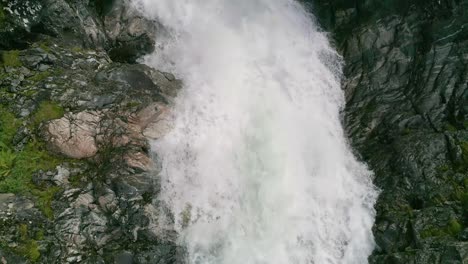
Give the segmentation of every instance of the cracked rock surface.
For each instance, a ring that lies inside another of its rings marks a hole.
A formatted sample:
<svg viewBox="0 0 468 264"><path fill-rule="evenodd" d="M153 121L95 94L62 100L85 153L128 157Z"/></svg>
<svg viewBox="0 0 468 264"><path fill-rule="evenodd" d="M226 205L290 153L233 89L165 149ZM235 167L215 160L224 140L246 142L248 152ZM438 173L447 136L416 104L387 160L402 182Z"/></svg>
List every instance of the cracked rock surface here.
<svg viewBox="0 0 468 264"><path fill-rule="evenodd" d="M156 24L143 18L125 1L95 1L30 0L26 1L0 1L0 138L0 263L177 263L180 249L176 244L171 217L166 208L155 200L159 190L157 176L158 164L150 157L148 140L158 138L169 130L168 108L182 83L173 76L134 62L139 57L152 51L157 32Z"/></svg>
<svg viewBox="0 0 468 264"><path fill-rule="evenodd" d="M347 96L347 105L344 115L346 128L354 147L375 173L375 183L382 191L376 207L377 215L374 231L377 247L370 259L370 263L411 263L415 264L438 263L468 263L468 55L468 1L400 1L396 0L334 1L315 0L312 7L319 15L322 25L331 31L346 64L344 88Z"/></svg>

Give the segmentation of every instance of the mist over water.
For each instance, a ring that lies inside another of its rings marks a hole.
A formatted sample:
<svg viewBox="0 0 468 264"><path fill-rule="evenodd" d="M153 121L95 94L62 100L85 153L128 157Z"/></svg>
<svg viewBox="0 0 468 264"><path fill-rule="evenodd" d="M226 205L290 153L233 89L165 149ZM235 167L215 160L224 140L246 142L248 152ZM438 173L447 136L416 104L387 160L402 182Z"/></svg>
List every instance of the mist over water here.
<svg viewBox="0 0 468 264"><path fill-rule="evenodd" d="M173 73L185 83L174 104L173 119L174 129L162 138L151 143L162 164L160 200L168 205L174 215L180 244L187 248L187 263L208 264L291 264L366 263L374 245L371 229L375 213L373 207L377 194L371 182L371 175L365 166L357 161L349 149L340 120L340 111L344 105L344 95L340 87L341 60L330 45L325 34L319 31L311 15L306 12L298 2L290 0L133 0L150 16L167 28L166 36L158 38L158 49L145 60L147 64Z"/></svg>

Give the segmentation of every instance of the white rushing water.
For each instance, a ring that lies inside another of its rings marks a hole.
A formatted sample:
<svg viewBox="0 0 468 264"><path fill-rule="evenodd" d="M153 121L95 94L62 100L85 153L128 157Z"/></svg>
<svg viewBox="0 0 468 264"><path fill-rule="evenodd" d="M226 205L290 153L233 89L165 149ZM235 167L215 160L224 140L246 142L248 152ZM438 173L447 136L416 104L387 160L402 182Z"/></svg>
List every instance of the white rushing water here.
<svg viewBox="0 0 468 264"><path fill-rule="evenodd" d="M340 122L340 111L344 104L344 96L340 87L341 61L329 43L325 34L319 31L312 18L297 1L290 0L135 0L150 17L160 22L168 31L167 37L159 38L157 51L145 61L154 67L175 73L185 83L175 102L173 114L174 129L165 136L152 144L162 163L160 200L168 205L174 215L180 242L187 250L187 263L208 264L289 264L366 263L374 245L371 229L375 214L373 207L377 194L372 184L369 171L352 156Z"/></svg>

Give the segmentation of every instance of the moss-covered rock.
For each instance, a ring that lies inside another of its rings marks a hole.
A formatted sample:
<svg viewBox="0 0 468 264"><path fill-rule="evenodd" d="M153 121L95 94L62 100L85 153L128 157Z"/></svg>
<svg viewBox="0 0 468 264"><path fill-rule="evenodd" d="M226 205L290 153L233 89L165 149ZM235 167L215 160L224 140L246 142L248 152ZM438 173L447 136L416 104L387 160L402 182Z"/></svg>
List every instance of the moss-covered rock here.
<svg viewBox="0 0 468 264"><path fill-rule="evenodd" d="M20 52L17 50L13 50L11 51L7 51L2 53L1 55L2 61L2 65L6 67L18 67L22 66L22 64L19 58L19 56Z"/></svg>
<svg viewBox="0 0 468 264"><path fill-rule="evenodd" d="M55 119L61 118L64 114L64 109L58 103L49 101L44 101L39 104L39 105L33 117L33 122L37 125L43 122L48 121Z"/></svg>
<svg viewBox="0 0 468 264"><path fill-rule="evenodd" d="M155 230L155 212L163 209L151 203L157 192L151 172L152 166L144 131L166 107L167 99L175 94L181 83L168 73L162 73L143 65L114 63L104 51L97 51L87 48L78 48L72 43L63 43L47 38L34 43L18 52L14 50L2 53L11 55L0 68L0 220L0 257L11 263L66 263L79 261L89 263L113 263L118 258L129 258L142 263L152 263L174 258L177 247L171 237L171 230ZM76 141L76 146L83 146L79 131L84 129L79 120L83 113L99 113L98 118L90 125L96 132L91 136L97 150L93 155L75 159L53 147L52 138L45 135L49 127L66 119L72 130L63 129ZM16 60L22 63L11 63Z"/></svg>

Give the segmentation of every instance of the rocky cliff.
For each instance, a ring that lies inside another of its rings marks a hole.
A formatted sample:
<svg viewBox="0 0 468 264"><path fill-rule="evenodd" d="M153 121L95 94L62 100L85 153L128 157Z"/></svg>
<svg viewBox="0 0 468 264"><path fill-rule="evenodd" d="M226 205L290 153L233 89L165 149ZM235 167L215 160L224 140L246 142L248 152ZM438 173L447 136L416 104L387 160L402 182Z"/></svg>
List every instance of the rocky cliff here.
<svg viewBox="0 0 468 264"><path fill-rule="evenodd" d="M374 229L377 245L370 263L468 263L468 68L468 0L445 1L393 0L373 0L327 1L317 0L312 2L312 10L318 13L321 24L331 33L346 63L344 88L347 96L347 105L344 115L344 122L353 146L375 173L375 183L382 191L376 207L377 217Z"/></svg>
<svg viewBox="0 0 468 264"><path fill-rule="evenodd" d="M162 218L164 207L152 201L159 190L153 176L156 167L149 155L148 139L158 138L167 128L165 117L168 105L180 87L180 82L171 75L134 62L137 58L153 50L158 25L144 18L124 1L29 0L25 1L0 1L0 246L0 263L175 263L178 249L175 245L170 219Z"/></svg>
<svg viewBox="0 0 468 264"><path fill-rule="evenodd" d="M158 184L151 175L157 167L149 156L147 140L157 138L168 129L165 117L168 107L181 85L172 75L135 63L138 57L153 51L154 40L165 31L155 23L144 18L124 0L0 0L0 263L177 263L180 250L176 245L170 217L164 218L165 207L153 201L158 192ZM370 263L468 263L468 88L468 1L370 0L316 0L308 1L323 27L330 32L346 63L344 88L347 95L347 106L343 114L348 134L357 153L375 171L375 183L381 189L374 231L378 247L370 258Z"/></svg>

